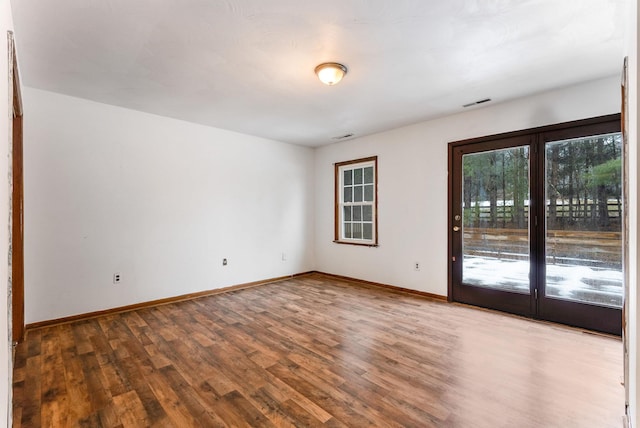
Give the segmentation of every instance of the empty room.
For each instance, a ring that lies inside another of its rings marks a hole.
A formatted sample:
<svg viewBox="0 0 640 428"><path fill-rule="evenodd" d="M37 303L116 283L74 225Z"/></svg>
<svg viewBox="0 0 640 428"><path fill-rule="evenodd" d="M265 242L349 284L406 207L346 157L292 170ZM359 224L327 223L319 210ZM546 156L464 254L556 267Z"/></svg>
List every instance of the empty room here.
<svg viewBox="0 0 640 428"><path fill-rule="evenodd" d="M638 316L638 7L632 0L425 0L384 1L124 0L9 0L1 3L1 23L7 38L2 54L2 127L7 143L0 146L0 175L8 179L0 188L0 249L8 263L0 263L0 286L7 315L0 329L0 425L19 427L339 427L639 427Z"/></svg>

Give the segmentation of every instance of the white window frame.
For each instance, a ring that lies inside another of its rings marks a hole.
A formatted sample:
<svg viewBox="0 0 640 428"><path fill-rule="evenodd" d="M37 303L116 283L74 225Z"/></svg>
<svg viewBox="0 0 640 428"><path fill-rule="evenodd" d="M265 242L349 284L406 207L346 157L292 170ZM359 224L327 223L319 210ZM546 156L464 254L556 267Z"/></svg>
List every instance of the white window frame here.
<svg viewBox="0 0 640 428"><path fill-rule="evenodd" d="M378 184L378 171L377 156L336 163L335 166L335 229L334 242L342 244L360 245L367 246L378 246L378 210L377 206L378 198L377 190ZM344 185L344 171L373 167L373 201L365 201L363 186L363 201L345 201L344 192L345 186L355 188L357 183ZM365 220L361 216L361 220L353 221L345 220L344 215L345 207L354 207L367 206L371 207L372 216L371 221ZM371 224L372 230L372 235L371 239L355 238L345 236L345 223L348 222L353 228L355 224L360 224L363 229L365 224Z"/></svg>

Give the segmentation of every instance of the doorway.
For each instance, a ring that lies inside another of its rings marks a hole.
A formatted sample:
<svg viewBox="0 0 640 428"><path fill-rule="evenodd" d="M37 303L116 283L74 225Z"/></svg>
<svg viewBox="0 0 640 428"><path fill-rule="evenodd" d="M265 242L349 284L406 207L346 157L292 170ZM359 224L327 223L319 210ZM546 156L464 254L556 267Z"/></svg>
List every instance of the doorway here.
<svg viewBox="0 0 640 428"><path fill-rule="evenodd" d="M622 140L619 114L514 133L457 142L449 144L450 198L449 223L449 295L451 300L604 332L620 335L623 297L622 236L623 213L622 188Z"/></svg>

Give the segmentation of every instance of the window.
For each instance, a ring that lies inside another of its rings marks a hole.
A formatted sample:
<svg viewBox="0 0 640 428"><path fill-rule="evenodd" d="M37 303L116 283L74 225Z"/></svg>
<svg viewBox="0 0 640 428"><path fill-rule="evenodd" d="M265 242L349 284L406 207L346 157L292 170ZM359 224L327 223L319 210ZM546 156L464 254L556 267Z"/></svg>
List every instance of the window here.
<svg viewBox="0 0 640 428"><path fill-rule="evenodd" d="M336 187L335 200L335 242L348 244L378 246L377 219L377 156L345 162L335 164L335 183Z"/></svg>

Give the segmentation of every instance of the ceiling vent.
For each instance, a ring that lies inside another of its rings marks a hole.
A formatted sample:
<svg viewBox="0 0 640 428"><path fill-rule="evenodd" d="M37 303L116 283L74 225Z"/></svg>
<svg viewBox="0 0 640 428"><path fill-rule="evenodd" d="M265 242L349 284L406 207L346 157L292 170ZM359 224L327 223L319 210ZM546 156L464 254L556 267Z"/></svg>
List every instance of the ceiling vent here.
<svg viewBox="0 0 640 428"><path fill-rule="evenodd" d="M352 137L354 136L354 133L349 133L344 135L333 137L331 138L334 140L340 140Z"/></svg>
<svg viewBox="0 0 640 428"><path fill-rule="evenodd" d="M464 108L470 107L476 105L486 103L491 101L490 97L485 99L479 100L474 102L463 105Z"/></svg>

